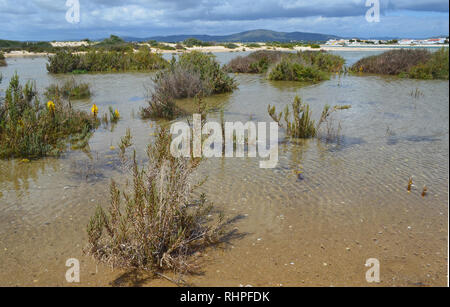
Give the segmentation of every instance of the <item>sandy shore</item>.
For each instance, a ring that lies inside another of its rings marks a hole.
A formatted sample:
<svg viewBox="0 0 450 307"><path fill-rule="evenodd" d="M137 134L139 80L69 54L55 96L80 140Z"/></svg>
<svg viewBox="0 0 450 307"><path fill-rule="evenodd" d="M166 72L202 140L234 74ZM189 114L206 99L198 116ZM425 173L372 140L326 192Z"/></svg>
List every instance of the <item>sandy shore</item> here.
<svg viewBox="0 0 450 307"><path fill-rule="evenodd" d="M4 54L5 58L9 58L26 57L42 57L47 56L50 54L48 53L39 53L23 51L12 51L8 53L6 53Z"/></svg>
<svg viewBox="0 0 450 307"><path fill-rule="evenodd" d="M85 46L89 46L89 42L83 41L70 41L68 42L51 42L51 45L54 47L76 47Z"/></svg>
<svg viewBox="0 0 450 307"><path fill-rule="evenodd" d="M237 52L252 51L267 50L286 51L290 51L319 50L318 48L314 49L309 47L295 47L294 49L284 48L279 48L268 46L262 45L258 48L250 48L245 46L245 44L239 43L233 43L239 47L233 49L227 48L223 46L217 46L193 47L184 49L174 50L163 50L156 48L152 47L147 44L140 44L145 45L149 47L153 50L157 52L165 54L168 53L179 53L195 51L216 53L229 52L227 53ZM177 44L167 43L165 45L175 48Z"/></svg>
<svg viewBox="0 0 450 307"><path fill-rule="evenodd" d="M170 54L187 52L196 51L216 53L229 52L229 53L236 52L250 51L251 52L262 50L271 50L291 52L294 51L308 51L306 50L318 51L322 50L327 51L357 51L361 52L368 51L384 51L402 48L436 48L449 47L449 45L438 45L434 46L426 45L404 46L400 45L395 45L372 47L366 47L332 46L322 45L321 48L299 47L294 47L293 49L272 47L268 46L262 46L258 48L249 48L242 44L235 44L240 46L234 49L230 49L223 46L214 46L198 47L186 48L186 50L163 50L151 47L152 51L164 54ZM5 54L6 59L7 58L38 56L48 56L50 53L36 53L24 51L13 51ZM88 44L85 42L56 42L51 44L56 47L60 47L69 46L74 47ZM174 48L177 44L165 44ZM142 45L146 45L150 47L148 44L140 44Z"/></svg>
<svg viewBox="0 0 450 307"><path fill-rule="evenodd" d="M385 45L387 46L369 47L363 47L358 46L354 47L344 46L321 46L322 51L323 50L330 51L373 51L384 50L382 51L404 48L428 48L430 49L446 47L447 49L450 45L416 45L412 46L398 45Z"/></svg>

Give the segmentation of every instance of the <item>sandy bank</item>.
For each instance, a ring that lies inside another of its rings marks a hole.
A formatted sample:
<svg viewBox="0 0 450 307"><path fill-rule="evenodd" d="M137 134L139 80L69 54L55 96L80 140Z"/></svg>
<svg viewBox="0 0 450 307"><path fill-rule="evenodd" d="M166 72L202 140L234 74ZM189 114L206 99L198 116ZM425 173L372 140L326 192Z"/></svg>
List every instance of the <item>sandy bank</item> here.
<svg viewBox="0 0 450 307"><path fill-rule="evenodd" d="M89 43L85 41L69 41L67 42L51 42L50 44L54 47L76 47L85 46L89 46Z"/></svg>
<svg viewBox="0 0 450 307"><path fill-rule="evenodd" d="M26 57L44 57L49 55L49 53L40 53L24 51L12 51L8 53L6 53L4 54L5 58L9 58Z"/></svg>
<svg viewBox="0 0 450 307"><path fill-rule="evenodd" d="M243 44L235 44L240 46L234 49L230 49L223 46L215 46L197 47L175 50L164 50L152 47L151 50L163 54L174 54L195 51L217 53L223 53L242 52L246 51L251 52L262 50L272 50L289 52L296 51L308 51L306 50L317 51L321 50L328 51L355 51L359 52L370 51L384 51L402 48L427 48L431 49L444 47L448 48L450 45L438 45L434 46L426 45L404 46L400 45L395 45L372 47L360 47L338 46L332 46L322 45L321 48L299 47L295 47L292 49L267 46L262 45L260 48L251 48L247 47ZM13 51L5 54L6 58L37 56L48 56L50 53L38 53L23 51ZM75 47L87 44L86 42L56 42L51 44L56 47L62 47L66 46ZM165 44L174 48L177 44ZM140 44L142 45L146 45L150 47L148 44ZM81 54L85 52L78 52Z"/></svg>

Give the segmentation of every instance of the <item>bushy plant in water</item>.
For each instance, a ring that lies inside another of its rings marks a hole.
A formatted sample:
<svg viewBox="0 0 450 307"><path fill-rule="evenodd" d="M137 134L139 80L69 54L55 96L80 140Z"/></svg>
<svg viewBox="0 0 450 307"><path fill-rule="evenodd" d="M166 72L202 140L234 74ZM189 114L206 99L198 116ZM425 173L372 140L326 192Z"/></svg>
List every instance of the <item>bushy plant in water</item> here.
<svg viewBox="0 0 450 307"><path fill-rule="evenodd" d="M90 87L88 83L78 83L73 79L67 81L61 86L54 84L50 85L46 90L44 94L46 98L52 100L56 96L60 95L66 99L85 99L90 98L91 94Z"/></svg>
<svg viewBox="0 0 450 307"><path fill-rule="evenodd" d="M49 57L47 66L47 70L51 73L91 72L110 72L133 71L147 71L161 69L167 67L168 63L164 60L160 54L154 53L147 47L142 47L135 53L134 49L129 51L108 51L100 49L91 50L84 54L71 53L70 51L62 51L58 52L54 55Z"/></svg>
<svg viewBox="0 0 450 307"><path fill-rule="evenodd" d="M333 113L339 110L345 110L351 107L350 105L329 107L329 105L325 105L320 118L317 124L312 118L312 113L309 104L304 104L300 98L296 96L292 104L292 114L288 105L284 111L277 114L275 106L268 106L268 112L272 119L285 129L288 136L294 138L311 138L316 137L321 125L327 121Z"/></svg>
<svg viewBox="0 0 450 307"><path fill-rule="evenodd" d="M206 96L223 93L231 92L237 87L234 79L230 77L215 59L214 55L194 51L180 56L178 60L173 59L168 69L158 72L154 80L154 89L150 92L149 106L142 110L143 117L148 118L159 118L172 119L180 113L176 106L175 99L192 98L199 95Z"/></svg>
<svg viewBox="0 0 450 307"><path fill-rule="evenodd" d="M110 189L111 201L107 211L99 207L87 226L89 244L86 251L99 261L119 268L153 271L171 270L182 273L195 271L197 267L193 255L207 246L218 241L222 226L221 217L213 221L210 216L213 208L204 194L199 195L194 192L199 185L193 176L201 160L172 157L170 150L171 136L166 128L162 128L158 131L155 143L147 148L148 164L142 168L138 167L134 153L130 166L132 176L130 185L122 189L113 180ZM124 157L126 149L132 145L129 131L120 144L121 156Z"/></svg>
<svg viewBox="0 0 450 307"><path fill-rule="evenodd" d="M59 96L55 96L53 101L49 101L45 104L41 103L35 86L32 82L27 82L23 87L20 83L17 73L11 79L4 100L0 102L0 158L37 158L50 155L58 155L66 149L68 143L85 143L99 123L98 119L94 116L85 112L76 110Z"/></svg>

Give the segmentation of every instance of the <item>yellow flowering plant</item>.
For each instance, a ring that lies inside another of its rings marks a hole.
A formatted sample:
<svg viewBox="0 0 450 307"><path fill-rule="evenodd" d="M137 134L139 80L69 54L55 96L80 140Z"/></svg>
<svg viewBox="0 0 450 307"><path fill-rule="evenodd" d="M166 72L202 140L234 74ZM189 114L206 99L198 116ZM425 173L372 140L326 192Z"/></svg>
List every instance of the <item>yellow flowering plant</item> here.
<svg viewBox="0 0 450 307"><path fill-rule="evenodd" d="M91 109L92 114L96 117L97 117L98 113L98 106L97 108L96 104L93 104L92 108Z"/></svg>
<svg viewBox="0 0 450 307"><path fill-rule="evenodd" d="M110 117L110 121L114 123L116 123L120 118L120 114L118 110L117 109L113 109L110 105L109 109Z"/></svg>
<svg viewBox="0 0 450 307"><path fill-rule="evenodd" d="M39 101L39 95L34 82L20 83L19 76L15 73L11 78L5 97L0 104L0 159L18 158L31 160L47 156L58 156L66 150L70 144L72 148L84 149L94 130L101 124L97 118L86 112L73 109L71 103L63 99L57 94L43 102ZM33 133L32 138L29 133Z"/></svg>
<svg viewBox="0 0 450 307"><path fill-rule="evenodd" d="M54 113L55 111L55 105L53 101L48 101L47 103L47 107L50 112Z"/></svg>

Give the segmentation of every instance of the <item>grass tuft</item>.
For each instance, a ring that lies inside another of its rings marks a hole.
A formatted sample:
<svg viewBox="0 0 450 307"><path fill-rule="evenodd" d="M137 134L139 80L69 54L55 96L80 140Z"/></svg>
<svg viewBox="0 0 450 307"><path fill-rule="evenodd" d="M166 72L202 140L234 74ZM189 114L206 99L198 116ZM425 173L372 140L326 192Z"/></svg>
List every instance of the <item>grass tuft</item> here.
<svg viewBox="0 0 450 307"><path fill-rule="evenodd" d="M70 79L64 83L61 87L57 84L53 84L49 86L44 94L47 99L52 100L56 96L61 95L65 99L86 99L91 97L90 87L88 83L77 83L74 79Z"/></svg>
<svg viewBox="0 0 450 307"><path fill-rule="evenodd" d="M283 128L286 130L287 135L293 138L311 138L316 137L321 126L328 121L333 113L339 110L346 110L352 107L348 105L331 107L327 104L324 108L321 116L317 124L315 122L312 118L312 113L308 104L304 104L300 98L296 96L292 104L292 114L288 105L283 112L277 114L276 111L275 106L268 106L268 112L272 119L276 122ZM328 126L328 131L332 131Z"/></svg>

